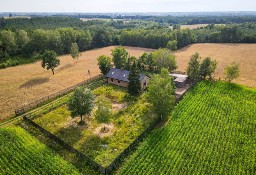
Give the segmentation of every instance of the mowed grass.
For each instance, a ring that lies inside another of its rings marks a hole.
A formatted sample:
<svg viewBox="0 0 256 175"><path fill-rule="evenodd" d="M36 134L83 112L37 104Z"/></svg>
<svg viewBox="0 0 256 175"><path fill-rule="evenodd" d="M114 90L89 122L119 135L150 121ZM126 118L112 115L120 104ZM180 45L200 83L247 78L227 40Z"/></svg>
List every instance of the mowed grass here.
<svg viewBox="0 0 256 175"><path fill-rule="evenodd" d="M156 130L140 145L138 149L124 164L117 174L127 175L128 174L144 175L149 174L216 174L255 174L256 166L256 137L255 133L256 129L256 91L247 89L236 85L222 82L202 82L189 92L185 97L176 107L165 126Z"/></svg>
<svg viewBox="0 0 256 175"><path fill-rule="evenodd" d="M216 72L214 77L217 79L221 78L222 79L224 78L223 73L224 68L231 63L235 62L240 64L240 77L233 82L251 87L256 87L256 44L211 44L194 44L186 47L175 52L176 58L178 65L178 69L176 70L185 71L186 69L190 58L194 53L198 52L203 59L208 56L212 58L212 59L216 59L218 63Z"/></svg>
<svg viewBox="0 0 256 175"><path fill-rule="evenodd" d="M81 57L79 57L78 62L74 61L70 55L60 56L60 66L56 68L55 75L52 75L51 71L46 70L41 67L41 61L31 64L18 66L0 70L0 121L5 118L10 116L10 115L14 114L14 110L19 108L31 102L59 91L83 81L89 78L88 71L89 69L92 77L100 74L97 63L97 57L101 55L111 55L111 50L115 48L115 46L111 46L109 47L101 48L83 52ZM151 49L138 48L130 47L125 47L132 57L133 56L139 57L141 55L145 52L151 51Z"/></svg>
<svg viewBox="0 0 256 175"><path fill-rule="evenodd" d="M107 166L126 148L157 118L152 111L151 104L147 103L144 95L142 95L136 100L129 97L125 89L107 85L95 89L93 93L97 96L102 96L102 95L111 100L113 108L113 113L108 122L104 124L99 122L95 119L94 110L91 116L84 116L85 125L78 125L80 117L72 119L71 114L66 105L60 107L53 111L52 111L33 120L35 122L44 128L57 136L80 151L84 153L103 166ZM107 133L100 132L104 127L108 129Z"/></svg>
<svg viewBox="0 0 256 175"><path fill-rule="evenodd" d="M13 127L11 128L0 128L0 174L6 175L9 174L57 174L61 174L65 175L76 174L76 175L80 174L73 165L67 162L58 155L41 143L36 139L31 136L24 130L18 127Z"/></svg>

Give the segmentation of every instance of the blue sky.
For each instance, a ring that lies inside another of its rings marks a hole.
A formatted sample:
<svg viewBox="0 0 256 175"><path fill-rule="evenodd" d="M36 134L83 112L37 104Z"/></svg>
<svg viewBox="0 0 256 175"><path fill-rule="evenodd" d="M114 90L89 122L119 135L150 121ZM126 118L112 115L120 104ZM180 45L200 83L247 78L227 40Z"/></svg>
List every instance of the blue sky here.
<svg viewBox="0 0 256 175"><path fill-rule="evenodd" d="M193 12L198 11L202 12L207 11L256 11L256 0L0 0L0 12Z"/></svg>

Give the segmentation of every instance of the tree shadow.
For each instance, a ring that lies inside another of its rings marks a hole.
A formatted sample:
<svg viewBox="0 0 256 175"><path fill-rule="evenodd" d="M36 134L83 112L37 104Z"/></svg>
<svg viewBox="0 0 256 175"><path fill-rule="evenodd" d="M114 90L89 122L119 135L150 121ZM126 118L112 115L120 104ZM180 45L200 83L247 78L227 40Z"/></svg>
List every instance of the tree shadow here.
<svg viewBox="0 0 256 175"><path fill-rule="evenodd" d="M87 155L89 155L89 156L94 158L99 154L99 150L103 147L101 146L107 143L103 141L99 136L95 135L90 135L90 137L89 135L83 144L82 143L79 149L81 151Z"/></svg>
<svg viewBox="0 0 256 175"><path fill-rule="evenodd" d="M84 136L82 134L83 128L79 126L68 126L70 127L62 128L58 131L55 133L53 134L55 135L67 143L72 146Z"/></svg>
<svg viewBox="0 0 256 175"><path fill-rule="evenodd" d="M50 80L49 79L47 76L46 78L38 77L39 78L34 78L21 85L19 88L21 89L22 88L29 88L39 85L46 83Z"/></svg>
<svg viewBox="0 0 256 175"><path fill-rule="evenodd" d="M66 69L70 68L74 66L74 64L66 64L68 65L63 65L65 66L58 68L60 69L56 69L56 71L60 72Z"/></svg>

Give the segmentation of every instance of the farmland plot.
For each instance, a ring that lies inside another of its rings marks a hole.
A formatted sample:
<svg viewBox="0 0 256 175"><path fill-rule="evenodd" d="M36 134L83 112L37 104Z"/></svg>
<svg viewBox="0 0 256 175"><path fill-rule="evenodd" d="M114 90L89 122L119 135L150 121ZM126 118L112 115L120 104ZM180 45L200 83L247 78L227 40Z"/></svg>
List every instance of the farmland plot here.
<svg viewBox="0 0 256 175"><path fill-rule="evenodd" d="M166 125L162 128L156 130L141 144L136 152L132 155L118 172L118 174L255 174L256 164L256 137L255 133L256 129L256 91L235 85L222 82L202 82L189 92L182 101L178 104Z"/></svg>

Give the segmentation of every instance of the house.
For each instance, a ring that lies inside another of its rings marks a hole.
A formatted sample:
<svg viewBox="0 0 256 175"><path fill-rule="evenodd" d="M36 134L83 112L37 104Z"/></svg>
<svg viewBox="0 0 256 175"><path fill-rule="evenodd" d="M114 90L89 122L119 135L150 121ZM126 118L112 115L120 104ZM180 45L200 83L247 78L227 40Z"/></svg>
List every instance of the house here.
<svg viewBox="0 0 256 175"><path fill-rule="evenodd" d="M186 75L174 73L170 74L168 74L174 78L175 85L177 88L181 88L186 87L186 85L188 81L188 76Z"/></svg>
<svg viewBox="0 0 256 175"><path fill-rule="evenodd" d="M111 68L107 74L106 76L107 80L108 83L117 85L118 86L127 87L129 83L128 77L130 72L129 71L115 68ZM140 74L140 78L139 79L141 83L141 88L145 90L148 85L149 79L145 74Z"/></svg>

